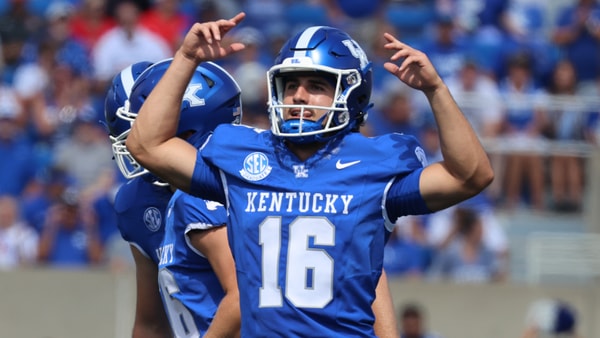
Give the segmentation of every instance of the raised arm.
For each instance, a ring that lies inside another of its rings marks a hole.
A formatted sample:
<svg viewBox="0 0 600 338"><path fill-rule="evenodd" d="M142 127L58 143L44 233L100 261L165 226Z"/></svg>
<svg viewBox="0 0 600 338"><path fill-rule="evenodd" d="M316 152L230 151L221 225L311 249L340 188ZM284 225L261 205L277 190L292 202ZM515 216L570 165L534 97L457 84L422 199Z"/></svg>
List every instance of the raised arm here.
<svg viewBox="0 0 600 338"><path fill-rule="evenodd" d="M420 181L420 192L430 210L435 211L443 209L462 201L480 192L491 183L494 175L488 157L474 131L453 98L447 87L425 54L399 41L389 33L383 34L387 41L385 48L396 52L384 66L387 70L408 85L423 92L428 100L438 126L443 161L429 165L423 172Z"/></svg>
<svg viewBox="0 0 600 338"><path fill-rule="evenodd" d="M223 19L216 21L194 24L187 34L180 48L175 54L170 66L145 101L140 110L126 142L127 149L140 164L175 187L188 191L196 159L196 149L184 140L176 137L178 127L180 110L183 96L196 68L201 62L215 60L236 52L246 47L240 43L233 43L227 46L222 45L222 37L246 17L244 13L239 13L234 18L227 20Z"/></svg>

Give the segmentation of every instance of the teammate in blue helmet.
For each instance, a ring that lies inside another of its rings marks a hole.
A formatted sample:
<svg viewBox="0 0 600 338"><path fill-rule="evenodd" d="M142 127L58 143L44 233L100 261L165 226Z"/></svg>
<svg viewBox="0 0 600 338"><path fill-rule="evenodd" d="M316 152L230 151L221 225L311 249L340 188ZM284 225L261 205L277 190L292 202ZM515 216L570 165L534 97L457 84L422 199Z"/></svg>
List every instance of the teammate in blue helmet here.
<svg viewBox="0 0 600 338"><path fill-rule="evenodd" d="M153 64L151 62L143 61L131 65L127 67L114 77L105 97L104 107L105 121L112 147L114 158L121 172L126 179L135 176L129 173L140 173L143 169L139 165L129 154L125 147L125 141L130 130L132 122L118 117L118 113L128 101L135 81L142 73L145 70Z"/></svg>
<svg viewBox="0 0 600 338"><path fill-rule="evenodd" d="M164 212L172 193L168 187L153 184L154 179L150 178L138 177L119 188L114 203L115 212L117 216L117 225L123 239L129 243L136 268L136 309L132 337L167 337L172 334L168 319L162 304L157 280L158 272L158 258L155 253L156 249L160 247L164 234ZM131 122L123 119L117 115L129 99L132 87L135 81L145 69L153 64L149 62L139 62L126 68L114 77L105 97L105 120L113 150L113 155L120 170L126 178L128 173L144 169L127 153L124 143L131 127Z"/></svg>
<svg viewBox="0 0 600 338"><path fill-rule="evenodd" d="M243 49L244 45L238 42L224 43L223 37L244 19L245 13L239 13L234 18L193 24L167 71L143 105L127 141L130 152L142 165L185 192L222 203L227 207L229 240L236 266L240 299L242 337L267 336L372 337L376 335L373 308L376 302L376 286L381 277L384 245L397 219L405 215L430 213L453 205L482 191L493 180L493 171L483 147L427 56L385 32L385 48L391 52L384 68L410 87L425 93L437 122L443 157L441 162L427 165L424 152L414 136L393 133L369 139L357 131L370 105L370 64L362 49L348 34L331 27L309 27L291 38L283 47L269 75L271 93L268 104L272 115L272 129L266 131L242 126L219 125L199 150L176 139L176 128L179 118L178 104L185 93L187 81L199 63L225 57Z"/></svg>
<svg viewBox="0 0 600 338"><path fill-rule="evenodd" d="M240 88L230 75L218 65L211 62L205 62L195 72L191 78L181 103L181 116L176 134L184 138L195 132L201 134L211 131L218 125L224 123L240 123L241 119ZM137 115L137 112L170 64L173 59L167 59L156 63L140 74L131 88L131 95L120 108L113 113L106 113L116 161L122 174L128 179L146 174L149 172L137 163L130 155L125 145L131 126ZM108 114L114 122L109 122ZM115 130L113 134L110 125ZM113 119L112 114L116 115Z"/></svg>
<svg viewBox="0 0 600 338"><path fill-rule="evenodd" d="M115 199L115 208L122 237L129 242L136 266L137 300L133 337L198 337L208 333L219 335L234 335L239 333L239 306L233 259L228 246L225 226L226 216L224 207L218 203L208 202L180 192L158 180L133 159L124 145L136 115L130 108L141 104L166 70L171 60L167 59L154 64L138 63L127 68L115 77L106 97L105 115L114 154L122 174L130 180L120 188ZM240 123L240 89L227 72L215 64L208 62L197 67L189 83L189 89L181 104L182 120L178 135L193 144L200 142L198 137L221 123ZM217 311L224 312L217 317Z"/></svg>

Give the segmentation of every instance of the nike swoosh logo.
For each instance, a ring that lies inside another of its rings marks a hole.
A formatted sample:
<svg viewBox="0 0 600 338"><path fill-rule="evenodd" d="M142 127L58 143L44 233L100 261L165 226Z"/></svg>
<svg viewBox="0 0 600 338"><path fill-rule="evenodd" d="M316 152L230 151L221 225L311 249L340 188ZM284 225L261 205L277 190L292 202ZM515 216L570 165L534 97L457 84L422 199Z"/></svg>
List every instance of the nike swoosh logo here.
<svg viewBox="0 0 600 338"><path fill-rule="evenodd" d="M342 163L339 159L336 163L336 169L340 169L338 170L344 169L351 166L355 165L361 162L361 160L351 161L353 162Z"/></svg>

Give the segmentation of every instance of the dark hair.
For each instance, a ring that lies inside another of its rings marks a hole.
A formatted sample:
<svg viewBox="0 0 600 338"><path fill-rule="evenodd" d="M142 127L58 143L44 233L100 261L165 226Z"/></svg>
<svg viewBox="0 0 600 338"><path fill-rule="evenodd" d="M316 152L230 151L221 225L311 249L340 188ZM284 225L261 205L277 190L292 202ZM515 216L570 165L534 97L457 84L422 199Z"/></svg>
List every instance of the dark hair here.
<svg viewBox="0 0 600 338"><path fill-rule="evenodd" d="M455 211L454 218L455 222L458 224L460 233L464 235L470 233L473 229L477 223L478 219L478 215L476 211L470 208L461 207L457 207Z"/></svg>
<svg viewBox="0 0 600 338"><path fill-rule="evenodd" d="M520 51L515 53L508 56L507 59L507 68L521 68L528 69L528 70L532 69L532 64L531 57L529 53L522 51Z"/></svg>
<svg viewBox="0 0 600 338"><path fill-rule="evenodd" d="M402 308L400 312L401 316L401 318L421 318L422 316L422 312L421 308L418 304L414 303L406 303Z"/></svg>

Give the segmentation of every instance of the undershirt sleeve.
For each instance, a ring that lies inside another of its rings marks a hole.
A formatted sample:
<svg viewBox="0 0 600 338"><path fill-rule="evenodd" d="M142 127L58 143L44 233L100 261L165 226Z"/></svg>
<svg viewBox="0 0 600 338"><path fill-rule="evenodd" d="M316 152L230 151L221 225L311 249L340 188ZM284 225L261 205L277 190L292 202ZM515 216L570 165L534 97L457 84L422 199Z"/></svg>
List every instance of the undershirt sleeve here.
<svg viewBox="0 0 600 338"><path fill-rule="evenodd" d="M396 178L388 191L385 206L389 219L392 223L396 221L398 217L409 215L418 215L431 213L420 193L419 185L420 177L424 168L419 168L404 176Z"/></svg>
<svg viewBox="0 0 600 338"><path fill-rule="evenodd" d="M201 151L197 151L196 163L190 187L190 194L204 199L218 202L225 205L225 196L222 182L220 178L219 171L217 168L204 161L203 157L201 155Z"/></svg>

